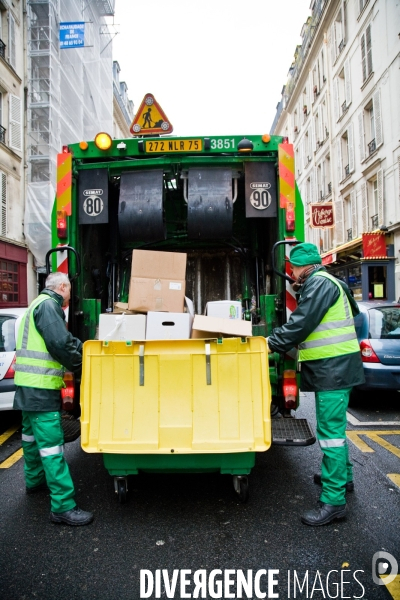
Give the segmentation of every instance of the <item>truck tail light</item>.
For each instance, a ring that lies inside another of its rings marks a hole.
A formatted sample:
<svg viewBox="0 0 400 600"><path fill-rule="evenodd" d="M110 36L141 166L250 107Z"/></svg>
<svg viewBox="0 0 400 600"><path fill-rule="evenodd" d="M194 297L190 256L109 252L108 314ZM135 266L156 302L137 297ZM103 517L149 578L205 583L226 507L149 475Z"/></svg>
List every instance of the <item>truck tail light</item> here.
<svg viewBox="0 0 400 600"><path fill-rule="evenodd" d="M378 357L374 351L369 340L365 339L361 341L360 346L362 361L366 363L380 363L380 361Z"/></svg>
<svg viewBox="0 0 400 600"><path fill-rule="evenodd" d="M283 373L283 392L285 407L287 409L295 409L297 405L298 385L297 387L296 372L293 370L285 370Z"/></svg>
<svg viewBox="0 0 400 600"><path fill-rule="evenodd" d="M14 354L14 357L5 375L4 374L4 379L13 379L15 374L14 366L16 361L16 357Z"/></svg>
<svg viewBox="0 0 400 600"><path fill-rule="evenodd" d="M58 210L57 213L57 235L60 239L64 239L68 237L67 218L66 211L64 210Z"/></svg>
<svg viewBox="0 0 400 600"><path fill-rule="evenodd" d="M75 403L75 382L73 373L67 371L64 375L64 383L67 386L61 389L62 406L62 410L70 411L74 409Z"/></svg>
<svg viewBox="0 0 400 600"><path fill-rule="evenodd" d="M294 232L295 230L295 216L294 207L293 203L289 202L286 208L286 220L285 227L287 232Z"/></svg>

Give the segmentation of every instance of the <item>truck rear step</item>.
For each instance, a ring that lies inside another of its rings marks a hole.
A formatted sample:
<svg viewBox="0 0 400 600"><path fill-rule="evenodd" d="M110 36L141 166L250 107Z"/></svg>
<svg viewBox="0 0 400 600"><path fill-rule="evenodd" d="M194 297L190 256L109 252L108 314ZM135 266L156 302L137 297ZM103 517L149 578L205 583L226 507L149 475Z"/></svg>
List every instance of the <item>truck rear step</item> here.
<svg viewBox="0 0 400 600"><path fill-rule="evenodd" d="M316 439L313 431L307 419L285 418L281 418L279 419L272 419L272 443L276 445L285 445L306 446L315 443Z"/></svg>

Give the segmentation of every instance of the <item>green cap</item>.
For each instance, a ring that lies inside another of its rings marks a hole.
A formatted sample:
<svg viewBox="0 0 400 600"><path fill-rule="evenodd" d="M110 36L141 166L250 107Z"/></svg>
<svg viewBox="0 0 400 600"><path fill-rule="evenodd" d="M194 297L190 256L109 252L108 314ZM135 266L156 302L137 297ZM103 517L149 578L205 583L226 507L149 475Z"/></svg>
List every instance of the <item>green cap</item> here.
<svg viewBox="0 0 400 600"><path fill-rule="evenodd" d="M322 260L318 250L317 246L311 243L301 243L296 245L295 245L291 251L289 261L292 265L301 267L304 266L316 264L321 264Z"/></svg>

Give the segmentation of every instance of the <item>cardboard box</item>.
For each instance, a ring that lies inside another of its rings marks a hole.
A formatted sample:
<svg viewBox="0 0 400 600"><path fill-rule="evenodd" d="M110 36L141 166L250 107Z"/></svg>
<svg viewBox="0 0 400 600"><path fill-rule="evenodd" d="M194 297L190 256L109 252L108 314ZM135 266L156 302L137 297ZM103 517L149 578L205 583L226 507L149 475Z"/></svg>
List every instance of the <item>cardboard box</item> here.
<svg viewBox="0 0 400 600"><path fill-rule="evenodd" d="M191 330L194 316L193 303L189 298L185 297L185 301L188 313L182 313L148 312L147 316L146 333L146 340L186 339L190 339L191 335Z"/></svg>
<svg viewBox="0 0 400 600"><path fill-rule="evenodd" d="M206 315L212 317L224 318L233 319L242 319L242 305L240 301L222 300L224 301L214 301L206 303Z"/></svg>
<svg viewBox="0 0 400 600"><path fill-rule="evenodd" d="M139 340L137 341L145 340L146 334L146 315L132 315L107 313L99 315L99 340L112 340L116 341L125 340Z"/></svg>
<svg viewBox="0 0 400 600"><path fill-rule="evenodd" d="M151 311L147 313L146 336L146 340L169 340L190 339L193 316L188 313L177 313L155 312Z"/></svg>
<svg viewBox="0 0 400 600"><path fill-rule="evenodd" d="M195 315L192 327L192 338L206 338L229 337L252 337L252 326L251 322L237 319L231 319L212 317L200 315Z"/></svg>
<svg viewBox="0 0 400 600"><path fill-rule="evenodd" d="M128 309L128 303L116 302L114 304L113 310L113 314L120 314L124 313L129 315L130 314L136 314L136 311L132 311Z"/></svg>
<svg viewBox="0 0 400 600"><path fill-rule="evenodd" d="M186 253L133 250L128 308L137 312L159 311L183 313L185 292L186 262L187 257Z"/></svg>

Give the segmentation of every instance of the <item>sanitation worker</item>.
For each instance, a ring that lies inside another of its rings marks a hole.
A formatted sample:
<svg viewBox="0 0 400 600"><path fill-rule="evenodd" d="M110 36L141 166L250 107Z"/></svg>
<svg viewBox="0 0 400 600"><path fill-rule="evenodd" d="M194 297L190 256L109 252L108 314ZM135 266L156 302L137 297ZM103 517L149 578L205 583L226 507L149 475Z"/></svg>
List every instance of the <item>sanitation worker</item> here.
<svg viewBox="0 0 400 600"><path fill-rule="evenodd" d="M300 243L292 249L289 260L292 268L292 276L295 280L293 287L296 292L298 304L286 325L274 329L268 340L269 352L284 353L298 345L302 391L315 391L317 426L317 436L323 455L321 473L314 475L314 482L322 486L319 506L304 513L301 518L304 524L312 526L325 525L346 515L346 491L354 490L352 466L349 460L346 436L346 412L352 387L365 382L359 346L357 341L353 318L359 310L346 285L331 275L321 265L321 258L316 245L309 243Z"/></svg>
<svg viewBox="0 0 400 600"><path fill-rule="evenodd" d="M93 514L77 507L74 497L75 493L67 462L64 457L64 436L61 424L61 398L60 389L64 386L63 379L64 370L79 371L82 363L82 343L67 330L62 306L67 306L70 298L71 285L68 277L63 273L57 272L49 275L46 280L46 287L31 304L21 321L17 338L15 373L15 383L17 388L13 407L22 411L22 445L25 463L24 467L27 495L50 489L51 504L50 521L54 523L63 523L75 526L89 524L93 519Z"/></svg>

